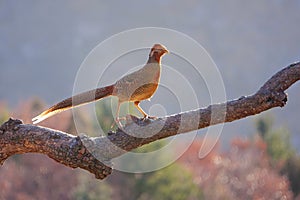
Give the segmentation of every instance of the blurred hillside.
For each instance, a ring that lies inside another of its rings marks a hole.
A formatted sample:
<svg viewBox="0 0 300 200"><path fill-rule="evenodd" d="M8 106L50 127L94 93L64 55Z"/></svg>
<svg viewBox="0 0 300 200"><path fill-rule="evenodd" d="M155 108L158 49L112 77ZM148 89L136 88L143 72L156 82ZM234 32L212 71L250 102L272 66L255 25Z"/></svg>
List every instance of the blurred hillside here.
<svg viewBox="0 0 300 200"><path fill-rule="evenodd" d="M224 81L228 100L255 92L267 79L281 68L292 62L299 60L300 44L299 12L300 2L296 0L286 1L279 0L265 1L257 0L245 2L246 1L229 0L224 2L207 0L197 1L183 1L155 0L143 2L139 1L126 2L104 1L82 1L78 0L56 1L21 1L1 0L0 5L0 99L7 101L10 107L14 107L20 102L33 96L45 99L49 105L71 95L76 74L79 67L86 55L99 43L112 35L128 29L139 27L154 26L173 29L187 34L204 46L218 66ZM271 111L276 117L276 124L285 125L291 129L293 145L300 147L300 128L298 124L299 112L300 86L297 84L289 90L289 100L287 106L282 109L275 109ZM254 133L253 120L248 118L225 125L221 140L229 143L231 135ZM163 102L164 94L160 89L155 96L157 103ZM176 105L168 108L167 113L175 113L177 109ZM205 97L201 106L206 106L209 102ZM142 55L146 61L147 54ZM168 77L163 72L162 77ZM178 90L182 89L179 84ZM202 95L200 90L198 95ZM141 105L145 107L145 102Z"/></svg>

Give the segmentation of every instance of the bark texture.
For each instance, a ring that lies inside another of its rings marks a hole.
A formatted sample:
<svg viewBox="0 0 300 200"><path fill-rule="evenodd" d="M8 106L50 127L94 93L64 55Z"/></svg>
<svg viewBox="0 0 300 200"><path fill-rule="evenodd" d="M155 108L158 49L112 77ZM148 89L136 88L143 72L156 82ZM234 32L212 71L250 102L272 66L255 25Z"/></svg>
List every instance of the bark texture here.
<svg viewBox="0 0 300 200"><path fill-rule="evenodd" d="M38 126L27 124L23 124L19 119L10 119L0 127L0 165L11 155L31 152L42 153L47 155L58 162L73 168L82 168L94 174L96 178L103 179L112 172L112 168L111 159L119 156L133 149L160 139L203 128L216 124L229 122L257 114L275 107L283 107L287 101L287 96L285 92L290 86L300 79L300 62L292 64L278 72L267 81L255 94L223 103L211 105L207 107L181 113L152 120L142 120L132 116L127 118L129 122L124 128L111 133L105 137L74 136L60 131Z"/></svg>

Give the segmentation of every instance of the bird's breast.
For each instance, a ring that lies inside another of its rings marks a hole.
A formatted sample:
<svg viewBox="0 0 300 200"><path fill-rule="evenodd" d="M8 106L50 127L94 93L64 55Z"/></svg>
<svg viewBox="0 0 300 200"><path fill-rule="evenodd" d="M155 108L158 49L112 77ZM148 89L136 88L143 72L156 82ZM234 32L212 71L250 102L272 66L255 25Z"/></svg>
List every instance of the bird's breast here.
<svg viewBox="0 0 300 200"><path fill-rule="evenodd" d="M159 83L160 77L160 65L158 64L150 63L152 64L148 64L141 69L126 76L119 80L116 84L116 90L114 93L114 95L118 96L120 101L139 101L143 100L148 99L154 94L157 89Z"/></svg>

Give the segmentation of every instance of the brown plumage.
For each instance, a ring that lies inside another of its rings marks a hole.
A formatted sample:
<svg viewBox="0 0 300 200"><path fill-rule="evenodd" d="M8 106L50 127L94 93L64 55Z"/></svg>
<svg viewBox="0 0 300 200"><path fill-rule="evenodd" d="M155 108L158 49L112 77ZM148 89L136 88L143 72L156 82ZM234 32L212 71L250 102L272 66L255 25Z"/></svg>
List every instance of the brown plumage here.
<svg viewBox="0 0 300 200"><path fill-rule="evenodd" d="M140 101L145 100L151 98L157 89L159 82L160 78L161 64L161 57L166 53L168 53L168 51L163 45L159 44L155 44L152 48L150 52L148 61L146 65L142 68L134 72L123 77L114 84L85 92L79 94L64 100L56 104L36 117L32 119L33 123L36 124L46 119L51 116L74 107L82 105L90 102L99 100L105 97L112 95L118 97L118 103L117 107L116 120L119 124L119 112L121 103L129 101L134 102L134 104L141 113L143 114L144 118L149 117L142 109L139 105Z"/></svg>

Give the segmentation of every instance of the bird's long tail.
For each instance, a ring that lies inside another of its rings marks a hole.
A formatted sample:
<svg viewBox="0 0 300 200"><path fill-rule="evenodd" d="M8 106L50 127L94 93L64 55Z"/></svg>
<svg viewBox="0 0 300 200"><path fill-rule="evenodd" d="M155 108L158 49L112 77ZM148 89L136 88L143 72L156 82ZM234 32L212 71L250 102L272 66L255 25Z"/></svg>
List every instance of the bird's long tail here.
<svg viewBox="0 0 300 200"><path fill-rule="evenodd" d="M66 99L56 104L40 114L32 119L33 124L36 124L56 114L69 109L73 107L79 106L93 101L99 100L105 97L112 95L114 89L114 85L110 85L102 88L99 88L85 92L79 94L72 97Z"/></svg>

